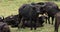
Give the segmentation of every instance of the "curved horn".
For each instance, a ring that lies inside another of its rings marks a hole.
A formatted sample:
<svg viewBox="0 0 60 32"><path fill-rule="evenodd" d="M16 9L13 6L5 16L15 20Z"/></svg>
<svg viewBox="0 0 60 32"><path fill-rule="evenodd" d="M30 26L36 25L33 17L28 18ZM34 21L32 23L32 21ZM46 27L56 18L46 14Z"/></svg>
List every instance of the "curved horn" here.
<svg viewBox="0 0 60 32"><path fill-rule="evenodd" d="M40 3L36 3L42 7L43 7L47 4L43 2L38 2Z"/></svg>
<svg viewBox="0 0 60 32"><path fill-rule="evenodd" d="M4 20L4 16L2 16L3 18L2 19Z"/></svg>
<svg viewBox="0 0 60 32"><path fill-rule="evenodd" d="M43 6L42 4L43 7L47 5L46 4L45 2Z"/></svg>

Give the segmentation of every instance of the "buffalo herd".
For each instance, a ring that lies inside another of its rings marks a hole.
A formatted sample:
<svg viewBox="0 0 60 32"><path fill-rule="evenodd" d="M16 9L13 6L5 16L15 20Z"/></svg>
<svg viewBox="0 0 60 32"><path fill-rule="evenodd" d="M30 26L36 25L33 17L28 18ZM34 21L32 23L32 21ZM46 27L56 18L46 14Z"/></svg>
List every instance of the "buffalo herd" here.
<svg viewBox="0 0 60 32"><path fill-rule="evenodd" d="M10 32L9 26L7 25L11 25L11 27L18 27L18 30L20 28L24 28L25 30L25 27L30 27L31 31L34 27L34 31L35 29L36 31L37 27L43 27L43 23L46 22L47 24L47 19L49 24L50 24L50 22L53 26L54 17L55 19L55 21L54 30L55 28L54 32L58 32L58 30L60 22L59 23L60 19L60 10L58 6L58 5L53 2L39 2L37 3L23 4L18 10L18 14L17 15L13 15L3 18L5 17L0 17L0 31L3 32ZM51 16L52 22L53 23L51 23L50 18ZM45 20L46 20L46 21L45 22Z"/></svg>

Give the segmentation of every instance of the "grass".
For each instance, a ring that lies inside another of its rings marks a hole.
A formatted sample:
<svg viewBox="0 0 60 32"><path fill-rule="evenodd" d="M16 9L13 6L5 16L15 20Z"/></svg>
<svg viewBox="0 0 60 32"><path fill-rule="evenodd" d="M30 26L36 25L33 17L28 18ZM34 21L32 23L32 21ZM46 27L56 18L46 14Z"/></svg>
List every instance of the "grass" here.
<svg viewBox="0 0 60 32"><path fill-rule="evenodd" d="M35 0L0 0L0 15L2 15L6 17L7 16L13 14L18 14L18 10L21 5L22 7L22 3L23 4L34 2L45 2L43 1L37 0L39 1ZM59 6L60 6L60 2L54 2Z"/></svg>
<svg viewBox="0 0 60 32"><path fill-rule="evenodd" d="M6 17L13 14L13 15L18 14L18 10L21 5L23 4L35 2L45 2L41 0L0 0L0 16L2 16ZM44 27L41 27L37 28L37 30L36 31L34 30L31 31L30 28L22 29L19 31L17 31L17 28L11 28L10 26L11 32L55 32L54 31L54 25L46 24L44 24ZM60 8L60 2L58 1L59 2L54 1ZM59 30L60 32L60 29Z"/></svg>
<svg viewBox="0 0 60 32"><path fill-rule="evenodd" d="M44 27L38 27L37 30L30 30L30 28L21 29L19 30L16 28L10 28L11 30L11 32L50 32L54 32L54 25L46 24L44 22ZM60 27L59 30L60 32ZM18 30L19 31L17 31L17 30Z"/></svg>

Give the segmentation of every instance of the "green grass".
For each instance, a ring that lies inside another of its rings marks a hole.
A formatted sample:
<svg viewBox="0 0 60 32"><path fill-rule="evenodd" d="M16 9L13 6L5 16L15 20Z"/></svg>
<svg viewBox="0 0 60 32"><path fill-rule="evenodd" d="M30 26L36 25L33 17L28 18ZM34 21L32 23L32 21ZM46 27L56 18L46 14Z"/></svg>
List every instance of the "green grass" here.
<svg viewBox="0 0 60 32"><path fill-rule="evenodd" d="M11 32L54 32L54 25L46 24L44 24L44 27L38 27L37 30L30 30L30 28L21 29L19 30L16 28L10 28L11 30ZM60 27L59 30L60 32Z"/></svg>
<svg viewBox="0 0 60 32"><path fill-rule="evenodd" d="M35 2L45 2L41 0L0 0L0 16L2 16L6 17L13 14L13 15L18 14L18 10L21 5L23 4ZM44 24L44 27L41 27L37 28L37 30L36 31L34 30L31 31L30 28L22 29L19 31L17 31L17 28L11 28L10 26L11 32L55 32L54 31L54 25ZM58 1L59 2L54 1L60 8L60 2ZM59 30L60 32L60 29Z"/></svg>

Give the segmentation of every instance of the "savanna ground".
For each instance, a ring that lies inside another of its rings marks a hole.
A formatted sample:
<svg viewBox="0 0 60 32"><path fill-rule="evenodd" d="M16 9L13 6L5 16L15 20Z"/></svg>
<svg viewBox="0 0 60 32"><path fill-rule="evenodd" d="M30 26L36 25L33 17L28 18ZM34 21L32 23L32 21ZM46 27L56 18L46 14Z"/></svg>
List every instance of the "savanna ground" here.
<svg viewBox="0 0 60 32"><path fill-rule="evenodd" d="M35 2L45 2L41 0L0 0L0 16L2 16L6 17L13 14L13 15L18 14L18 10L21 5L23 4ZM11 28L10 26L11 32L54 32L54 25L49 24L45 24L44 22L44 27L40 27L36 29L38 30L30 30L30 28L22 29L18 30L16 26L16 28ZM60 6L60 2L58 1L59 2L53 1L59 6ZM60 29L59 30L60 32Z"/></svg>

